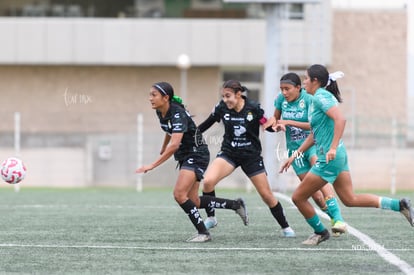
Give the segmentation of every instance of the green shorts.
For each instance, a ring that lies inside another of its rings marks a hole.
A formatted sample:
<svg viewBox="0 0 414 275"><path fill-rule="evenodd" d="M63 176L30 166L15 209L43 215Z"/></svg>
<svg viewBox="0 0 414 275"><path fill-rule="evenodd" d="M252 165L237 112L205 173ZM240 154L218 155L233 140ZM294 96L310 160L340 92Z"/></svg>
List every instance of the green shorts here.
<svg viewBox="0 0 414 275"><path fill-rule="evenodd" d="M292 166L297 176L298 175L304 174L306 173L310 170L312 166L310 161L313 156L316 156L316 150L314 146L311 147L311 148L304 152L302 156L297 157L292 164Z"/></svg>
<svg viewBox="0 0 414 275"><path fill-rule="evenodd" d="M341 172L345 171L349 171L346 148L343 146L337 148L337 150L335 159L331 161L327 164L324 156L318 155L318 159L315 164L311 169L310 172L320 177L326 181L330 183L334 183L337 177Z"/></svg>

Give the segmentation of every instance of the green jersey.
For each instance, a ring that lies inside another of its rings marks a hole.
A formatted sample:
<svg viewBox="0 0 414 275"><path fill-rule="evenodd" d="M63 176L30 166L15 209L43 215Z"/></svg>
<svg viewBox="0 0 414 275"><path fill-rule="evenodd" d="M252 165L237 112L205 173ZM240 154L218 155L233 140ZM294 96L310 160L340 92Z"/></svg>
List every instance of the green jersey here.
<svg viewBox="0 0 414 275"><path fill-rule="evenodd" d="M320 87L313 96L313 98L309 113L309 119L311 127L312 132L313 132L316 151L319 160L325 160L325 155L329 150L333 139L334 133L334 122L326 113L330 108L338 105L337 99L328 91ZM342 146L342 140L340 140L338 147Z"/></svg>
<svg viewBox="0 0 414 275"><path fill-rule="evenodd" d="M302 89L298 98L294 101L288 102L281 93L277 97L274 104L275 108L281 112L281 120L292 120L302 122L308 122L308 111L312 101L312 95L308 94L304 89ZM291 126L287 126L285 134L287 147L289 151L289 155L291 155L293 151L297 150L307 137L311 131L302 129L297 127Z"/></svg>

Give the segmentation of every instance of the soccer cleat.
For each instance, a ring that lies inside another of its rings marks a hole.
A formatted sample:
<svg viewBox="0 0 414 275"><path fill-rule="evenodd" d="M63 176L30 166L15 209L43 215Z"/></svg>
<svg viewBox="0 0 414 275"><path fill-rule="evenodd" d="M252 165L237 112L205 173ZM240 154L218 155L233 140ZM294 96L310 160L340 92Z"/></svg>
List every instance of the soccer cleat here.
<svg viewBox="0 0 414 275"><path fill-rule="evenodd" d="M287 228L283 228L282 231L282 236L287 238L296 237L296 235L294 231L291 227L285 227Z"/></svg>
<svg viewBox="0 0 414 275"><path fill-rule="evenodd" d="M315 233L312 235L306 240L302 242L302 244L307 245L313 245L313 246L317 245L322 242L328 240L330 236L329 231L325 229L324 231L318 234L319 233Z"/></svg>
<svg viewBox="0 0 414 275"><path fill-rule="evenodd" d="M197 233L196 235L186 240L186 242L197 243L201 243L211 241L211 239L212 239L210 234L201 234Z"/></svg>
<svg viewBox="0 0 414 275"><path fill-rule="evenodd" d="M216 217L214 216L210 216L212 217L206 217L208 218L204 219L204 224L206 228L206 229L210 229L216 227L218 223Z"/></svg>
<svg viewBox="0 0 414 275"><path fill-rule="evenodd" d="M341 221L336 221L332 227L331 229L333 234L333 236L337 237L347 232L347 226L345 222Z"/></svg>
<svg viewBox="0 0 414 275"><path fill-rule="evenodd" d="M239 198L235 200L240 203L240 207L234 211L241 217L241 218L244 224L245 225L247 226L249 221L248 218L247 209L245 204L242 198Z"/></svg>
<svg viewBox="0 0 414 275"><path fill-rule="evenodd" d="M404 198L400 200L400 210L401 214L403 214L411 225L412 226L414 226L414 211L412 207L411 208L411 203L409 199Z"/></svg>

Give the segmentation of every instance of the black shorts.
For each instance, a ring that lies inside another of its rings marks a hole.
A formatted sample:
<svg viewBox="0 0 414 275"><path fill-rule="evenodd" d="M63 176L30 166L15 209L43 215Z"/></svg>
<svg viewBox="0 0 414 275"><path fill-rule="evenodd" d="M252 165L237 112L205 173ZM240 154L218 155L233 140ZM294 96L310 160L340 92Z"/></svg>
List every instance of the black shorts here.
<svg viewBox="0 0 414 275"><path fill-rule="evenodd" d="M185 160L179 161L179 169L184 169L194 171L197 181L201 181L203 178L204 173L206 170L208 166L210 158L208 152L205 154L199 154L188 156Z"/></svg>
<svg viewBox="0 0 414 275"><path fill-rule="evenodd" d="M228 153L220 151L216 156L224 159L236 168L240 166L243 171L249 178L262 173L266 173L266 170L264 165L262 156L259 155L257 156L239 157L241 156L232 156Z"/></svg>

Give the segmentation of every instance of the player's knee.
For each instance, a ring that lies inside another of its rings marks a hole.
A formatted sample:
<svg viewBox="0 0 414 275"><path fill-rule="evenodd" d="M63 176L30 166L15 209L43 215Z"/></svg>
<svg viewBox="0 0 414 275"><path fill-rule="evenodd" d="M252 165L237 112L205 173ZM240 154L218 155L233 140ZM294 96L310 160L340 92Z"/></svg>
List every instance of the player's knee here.
<svg viewBox="0 0 414 275"><path fill-rule="evenodd" d="M187 195L182 192L181 192L174 190L173 194L175 201L179 204L185 203L184 202L188 199Z"/></svg>
<svg viewBox="0 0 414 275"><path fill-rule="evenodd" d="M354 198L353 197L351 198L342 198L341 200L344 205L348 207L352 207L356 205L355 202L356 202Z"/></svg>
<svg viewBox="0 0 414 275"><path fill-rule="evenodd" d="M297 205L302 200L300 195L296 193L293 193L292 198L291 198L294 204Z"/></svg>
<svg viewBox="0 0 414 275"><path fill-rule="evenodd" d="M203 191L206 192L212 192L214 190L215 186L215 185L214 181L213 181L209 179L204 179L203 182Z"/></svg>

